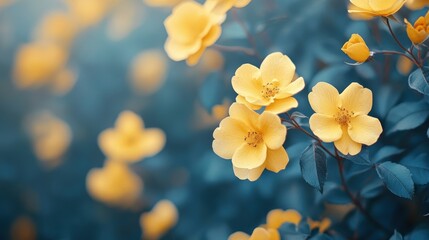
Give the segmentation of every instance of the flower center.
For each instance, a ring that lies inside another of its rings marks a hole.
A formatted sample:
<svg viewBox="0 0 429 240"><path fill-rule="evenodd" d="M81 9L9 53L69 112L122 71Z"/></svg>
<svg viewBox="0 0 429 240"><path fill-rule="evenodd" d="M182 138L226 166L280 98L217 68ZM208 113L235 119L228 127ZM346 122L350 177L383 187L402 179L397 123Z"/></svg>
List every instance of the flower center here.
<svg viewBox="0 0 429 240"><path fill-rule="evenodd" d="M335 116L335 120L341 125L344 126L349 124L350 123L350 119L354 113L352 111L348 111L347 109L340 107L338 107L339 111L338 112Z"/></svg>
<svg viewBox="0 0 429 240"><path fill-rule="evenodd" d="M263 141L262 134L258 132L254 131L249 131L245 137L244 138L248 145L253 147L257 147L259 143L261 143Z"/></svg>
<svg viewBox="0 0 429 240"><path fill-rule="evenodd" d="M280 86L279 85L278 81L274 80L273 82L270 82L263 85L263 90L261 90L261 92L262 96L266 99L272 99L279 91L280 90L278 86Z"/></svg>
<svg viewBox="0 0 429 240"><path fill-rule="evenodd" d="M135 134L127 134L121 138L122 142L125 146L130 146L136 143L136 142L138 138L139 137Z"/></svg>

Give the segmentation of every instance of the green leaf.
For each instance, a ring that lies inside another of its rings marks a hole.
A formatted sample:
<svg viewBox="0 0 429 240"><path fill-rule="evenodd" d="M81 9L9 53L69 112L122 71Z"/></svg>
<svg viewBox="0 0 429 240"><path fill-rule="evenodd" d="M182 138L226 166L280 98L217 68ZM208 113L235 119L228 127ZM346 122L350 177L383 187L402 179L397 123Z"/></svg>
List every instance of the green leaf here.
<svg viewBox="0 0 429 240"><path fill-rule="evenodd" d="M417 102L405 102L398 105L393 108L389 113L387 117L387 134L391 134L398 131L414 129L423 124L429 116L429 104L423 101Z"/></svg>
<svg viewBox="0 0 429 240"><path fill-rule="evenodd" d="M413 195L414 191L414 183L409 169L402 165L388 161L375 166L377 173L380 178L391 192L400 197L411 199Z"/></svg>
<svg viewBox="0 0 429 240"><path fill-rule="evenodd" d="M313 143L305 149L301 156L300 161L301 172L304 179L307 183L318 190L322 193L323 191L323 187L327 177L327 163L326 156L324 152L320 147Z"/></svg>
<svg viewBox="0 0 429 240"><path fill-rule="evenodd" d="M410 87L415 90L425 95L429 94L429 67L422 67L424 68L419 68L417 69L409 75L408 82Z"/></svg>

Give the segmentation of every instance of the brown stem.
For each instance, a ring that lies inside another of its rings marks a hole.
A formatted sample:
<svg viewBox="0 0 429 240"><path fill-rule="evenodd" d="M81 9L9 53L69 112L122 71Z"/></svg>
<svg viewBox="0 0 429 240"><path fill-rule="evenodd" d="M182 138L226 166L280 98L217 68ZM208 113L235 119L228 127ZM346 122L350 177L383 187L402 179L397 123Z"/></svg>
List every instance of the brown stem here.
<svg viewBox="0 0 429 240"><path fill-rule="evenodd" d="M405 47L404 47L395 34L392 29L390 22L388 18L384 18L386 19L386 24L388 28L390 33L395 41L401 49L402 49L406 52L412 57L414 61L413 62L420 68L422 67L420 63L418 61L414 55L410 50Z"/></svg>

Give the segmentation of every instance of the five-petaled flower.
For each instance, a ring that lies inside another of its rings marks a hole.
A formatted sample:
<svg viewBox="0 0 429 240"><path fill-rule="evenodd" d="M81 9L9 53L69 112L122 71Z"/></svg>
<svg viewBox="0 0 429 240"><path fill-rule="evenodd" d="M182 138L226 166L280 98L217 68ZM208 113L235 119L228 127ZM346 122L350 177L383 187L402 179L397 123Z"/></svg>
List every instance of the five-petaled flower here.
<svg viewBox="0 0 429 240"><path fill-rule="evenodd" d="M372 94L371 90L364 88L358 83L351 83L340 95L336 88L329 84L324 82L318 82L312 89L308 96L309 101L312 108L316 113L311 116L309 121L311 129L315 135L325 142L334 142L335 147L343 154L357 155L361 150L362 144L371 145L377 141L382 131L382 127L380 122L377 118L371 117L367 115L370 111L372 107Z"/></svg>
<svg viewBox="0 0 429 240"><path fill-rule="evenodd" d="M117 161L130 162L135 162L141 160L145 157L149 157L154 155L161 151L165 144L165 135L162 130L153 128L151 129L144 129L144 124L141 118L131 111L125 111L121 113L116 121L114 129L108 129L102 132L99 136L99 145L104 154L108 157Z"/></svg>
<svg viewBox="0 0 429 240"><path fill-rule="evenodd" d="M206 48L214 44L221 35L220 19L218 15L211 12L199 3L191 1L186 1L176 6L173 10L171 15L166 19L164 23L168 36L165 45L165 50L170 58L175 61L187 60L187 65L195 65L199 60Z"/></svg>
<svg viewBox="0 0 429 240"><path fill-rule="evenodd" d="M280 118L275 114L268 112L264 112L260 115L242 104L234 103L229 110L230 116L222 120L219 127L213 132L214 140L212 145L215 153L219 156L225 159L232 159L232 162L235 175L240 179L248 179L253 182L260 177L265 168L276 173L285 168L289 160L287 153L283 146L286 136L287 131L285 126L281 124Z"/></svg>
<svg viewBox="0 0 429 240"><path fill-rule="evenodd" d="M246 105L253 110L257 110L265 106L265 110L277 114L282 113L298 106L298 102L292 96L299 92L305 87L305 83L302 77L296 78L295 73L295 66L288 56L284 55L279 52L268 55L262 63L260 69L250 64L245 64L238 68L232 80L232 85L234 89L238 94L236 101Z"/></svg>
<svg viewBox="0 0 429 240"><path fill-rule="evenodd" d="M345 43L341 49L344 53L348 55L349 57L357 62L362 63L368 60L371 54L369 49L364 40L359 34L352 34L349 40Z"/></svg>
<svg viewBox="0 0 429 240"><path fill-rule="evenodd" d="M413 43L417 45L422 43L426 40L429 35L429 25L428 27L429 19L429 10L426 15L424 17L422 16L417 19L413 26L407 19L403 19L406 25L406 31L409 38Z"/></svg>
<svg viewBox="0 0 429 240"><path fill-rule="evenodd" d="M359 19L369 19L373 17L379 16L386 17L390 16L394 14L400 10L406 1L407 0L350 0L350 3L348 12L351 14L357 14L359 17Z"/></svg>

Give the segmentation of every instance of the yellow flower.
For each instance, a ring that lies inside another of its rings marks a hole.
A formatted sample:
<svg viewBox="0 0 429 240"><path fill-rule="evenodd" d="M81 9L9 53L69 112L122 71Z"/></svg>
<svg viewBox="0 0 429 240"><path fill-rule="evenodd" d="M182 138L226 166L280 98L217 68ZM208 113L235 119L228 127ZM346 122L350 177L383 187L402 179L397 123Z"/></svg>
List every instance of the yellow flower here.
<svg viewBox="0 0 429 240"><path fill-rule="evenodd" d="M165 45L165 49L170 58L175 61L187 60L187 65L195 65L199 60L206 48L214 44L221 35L221 30L220 23L216 15L212 14L199 3L191 1L187 1L176 6L173 10L171 15L166 19L164 23L168 36Z"/></svg>
<svg viewBox="0 0 429 240"><path fill-rule="evenodd" d="M137 55L134 59L131 66L130 72L130 76L134 90L139 92L148 94L156 92L161 87L165 80L167 73L168 66L165 54L158 50L147 50Z"/></svg>
<svg viewBox="0 0 429 240"><path fill-rule="evenodd" d="M182 2L186 1L188 0L144 0L144 4L145 2L148 6L155 7L172 7Z"/></svg>
<svg viewBox="0 0 429 240"><path fill-rule="evenodd" d="M144 129L144 124L141 118L131 111L123 111L117 118L114 129L108 129L102 132L99 136L99 145L104 154L110 158L118 161L129 162L135 162L141 160L145 157L149 157L154 155L161 151L165 144L165 135L162 130L153 128L151 129Z"/></svg>
<svg viewBox="0 0 429 240"><path fill-rule="evenodd" d="M242 8L248 5L251 1L252 0L207 0L204 5L205 8L209 10L209 11L220 15L224 14L228 11L233 7L240 8Z"/></svg>
<svg viewBox="0 0 429 240"><path fill-rule="evenodd" d="M331 85L327 83L321 82L315 85L308 96L309 102L312 108L316 113L311 116L309 121L311 129L315 135L325 142L334 142L335 146L342 154L357 155L361 150L362 144L371 145L375 143L382 132L382 127L378 119L367 115L370 111L372 107L372 94L371 90L364 88L358 83L351 83L341 94Z"/></svg>
<svg viewBox="0 0 429 240"><path fill-rule="evenodd" d="M275 114L268 112L264 112L260 115L243 105L244 104L233 103L228 111L230 116L221 121L220 125L213 133L214 140L212 146L215 153L219 156L225 159L232 159L234 173L240 180L248 179L253 182L260 177L265 168L276 173L285 168L289 160L286 151L282 146L285 140L287 131L285 126L281 124L280 118Z"/></svg>
<svg viewBox="0 0 429 240"><path fill-rule="evenodd" d="M268 230L261 227L257 227L259 228L255 228L251 236L245 233L241 232L236 232L229 236L228 240L281 240L280 235L278 231L274 229L268 229Z"/></svg>
<svg viewBox="0 0 429 240"><path fill-rule="evenodd" d="M328 230L332 223L330 219L329 218L325 218L320 221L315 221L310 218L308 218L307 221L309 225L311 230L318 228L320 233L324 233L327 229Z"/></svg>
<svg viewBox="0 0 429 240"><path fill-rule="evenodd" d="M166 200L162 200L157 203L150 212L143 213L140 218L140 223L144 237L144 239L158 239L168 231L175 226L178 220L178 212L176 206L170 201Z"/></svg>
<svg viewBox="0 0 429 240"><path fill-rule="evenodd" d="M406 31L409 38L415 45L422 44L420 43L424 42L429 35L429 27L427 23L429 23L429 11L424 18L423 16L422 16L417 19L413 26L407 19L403 19L406 25Z"/></svg>
<svg viewBox="0 0 429 240"><path fill-rule="evenodd" d="M53 11L44 17L42 21L37 28L35 36L38 40L47 41L51 41L60 44L64 46L68 46L74 38L77 32L77 26L74 20L68 13L59 11Z"/></svg>
<svg viewBox="0 0 429 240"><path fill-rule="evenodd" d="M424 8L424 7L429 5L429 0L407 0L406 4L405 2L406 7L412 10L416 10Z"/></svg>
<svg viewBox="0 0 429 240"><path fill-rule="evenodd" d="M298 103L296 99L291 96L301 91L305 85L304 79L300 77L296 79L295 72L295 66L288 56L284 55L279 52L268 55L262 63L260 69L250 64L245 64L238 68L232 80L232 86L238 95L236 101L246 105L253 110L257 110L265 106L265 110L277 114L282 113L298 106Z"/></svg>
<svg viewBox="0 0 429 240"><path fill-rule="evenodd" d="M276 209L270 211L267 216L267 221L266 228L271 229L278 229L285 223L291 223L297 225L299 224L302 218L301 214L295 210L292 209L284 211L280 209Z"/></svg>
<svg viewBox="0 0 429 240"><path fill-rule="evenodd" d="M49 82L50 79L56 75L61 68L67 63L68 54L64 48L56 44L36 42L21 46L15 56L14 75L16 85L20 88L27 88L38 87Z"/></svg>
<svg viewBox="0 0 429 240"><path fill-rule="evenodd" d="M370 17L380 16L387 17L394 14L399 11L406 1L407 0L350 0L351 4L348 11L351 14L357 14L364 15Z"/></svg>
<svg viewBox="0 0 429 240"><path fill-rule="evenodd" d="M369 49L364 40L359 34L352 34L351 37L348 42L345 43L341 49L344 53L348 55L349 57L357 62L362 63L366 61L367 61L371 54L370 53Z"/></svg>
<svg viewBox="0 0 429 240"><path fill-rule="evenodd" d="M29 126L29 132L32 138L34 152L38 159L42 161L48 167L54 167L58 165L61 161L62 157L69 147L71 142L72 134L70 129L67 123L49 113L43 113L31 119Z"/></svg>
<svg viewBox="0 0 429 240"><path fill-rule="evenodd" d="M113 205L125 207L131 207L137 203L143 188L143 184L140 178L125 165L116 161L107 161L102 169L93 169L88 173L86 181L88 193L95 199L110 205Z"/></svg>

